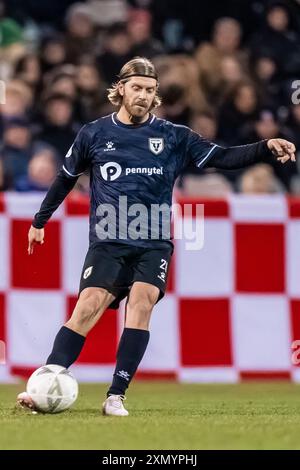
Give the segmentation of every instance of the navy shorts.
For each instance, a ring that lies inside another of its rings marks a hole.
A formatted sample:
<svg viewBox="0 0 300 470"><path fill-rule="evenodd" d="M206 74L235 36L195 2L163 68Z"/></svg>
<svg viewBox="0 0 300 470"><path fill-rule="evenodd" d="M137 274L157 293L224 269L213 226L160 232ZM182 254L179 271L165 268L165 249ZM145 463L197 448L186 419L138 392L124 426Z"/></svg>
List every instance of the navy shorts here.
<svg viewBox="0 0 300 470"><path fill-rule="evenodd" d="M161 242L155 247L144 248L122 243L110 242L92 244L87 253L82 271L80 282L79 293L84 289L88 287L102 287L117 297L108 308L117 309L121 300L127 296L133 283L137 281L148 283L159 288L160 293L158 301L164 296L167 282L170 262L174 249L172 244L168 242Z"/></svg>

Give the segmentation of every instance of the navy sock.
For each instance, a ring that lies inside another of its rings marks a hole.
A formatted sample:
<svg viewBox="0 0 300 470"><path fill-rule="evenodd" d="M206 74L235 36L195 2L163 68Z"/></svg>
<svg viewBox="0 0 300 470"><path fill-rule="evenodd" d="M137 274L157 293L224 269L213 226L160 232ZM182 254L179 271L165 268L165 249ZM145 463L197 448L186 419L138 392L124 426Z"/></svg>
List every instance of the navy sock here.
<svg viewBox="0 0 300 470"><path fill-rule="evenodd" d="M79 355L81 351L85 341L85 337L65 326L63 326L59 331L56 336L51 354L48 358L46 364L55 364L60 365L66 368L73 364Z"/></svg>
<svg viewBox="0 0 300 470"><path fill-rule="evenodd" d="M120 341L117 353L117 362L113 378L112 384L107 392L107 396L114 394L123 395L128 387L144 355L149 341L150 333L146 330L131 328L124 328Z"/></svg>

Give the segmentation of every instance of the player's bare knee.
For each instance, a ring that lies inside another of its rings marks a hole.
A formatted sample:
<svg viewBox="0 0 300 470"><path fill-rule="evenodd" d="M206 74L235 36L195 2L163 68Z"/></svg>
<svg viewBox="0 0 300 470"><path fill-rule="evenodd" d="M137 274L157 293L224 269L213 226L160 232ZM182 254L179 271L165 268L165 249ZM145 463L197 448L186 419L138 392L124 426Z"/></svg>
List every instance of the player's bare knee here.
<svg viewBox="0 0 300 470"><path fill-rule="evenodd" d="M95 317L99 313L101 305L98 299L94 296L91 296L81 301L79 307L79 313L78 317L82 323L86 323L94 319Z"/></svg>
<svg viewBox="0 0 300 470"><path fill-rule="evenodd" d="M69 321L72 324L76 324L77 329L85 326L91 323L93 323L102 312L105 308L101 300L101 296L94 293L85 293L84 295L80 295L80 297L75 308L71 318Z"/></svg>
<svg viewBox="0 0 300 470"><path fill-rule="evenodd" d="M135 328L144 328L148 326L152 310L154 305L149 298L145 297L140 297L140 298L129 300L127 306L127 324L129 324Z"/></svg>
<svg viewBox="0 0 300 470"><path fill-rule="evenodd" d="M88 299L93 298L98 299L99 302L104 302L106 298L107 298L111 295L106 289L98 287L96 288L90 287L92 288L85 288L80 294L79 298L79 302Z"/></svg>

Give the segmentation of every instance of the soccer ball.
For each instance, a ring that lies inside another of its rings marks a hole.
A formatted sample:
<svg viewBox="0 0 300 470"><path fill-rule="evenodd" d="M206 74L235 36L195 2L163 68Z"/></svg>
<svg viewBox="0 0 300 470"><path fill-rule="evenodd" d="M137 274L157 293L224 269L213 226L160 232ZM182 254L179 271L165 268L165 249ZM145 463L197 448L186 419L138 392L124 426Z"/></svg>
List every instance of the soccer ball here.
<svg viewBox="0 0 300 470"><path fill-rule="evenodd" d="M62 366L56 365L46 365L37 369L30 377L27 383L26 391L32 399L37 410L47 413L56 413L61 412L70 408L77 398L78 394L78 384L72 373Z"/></svg>

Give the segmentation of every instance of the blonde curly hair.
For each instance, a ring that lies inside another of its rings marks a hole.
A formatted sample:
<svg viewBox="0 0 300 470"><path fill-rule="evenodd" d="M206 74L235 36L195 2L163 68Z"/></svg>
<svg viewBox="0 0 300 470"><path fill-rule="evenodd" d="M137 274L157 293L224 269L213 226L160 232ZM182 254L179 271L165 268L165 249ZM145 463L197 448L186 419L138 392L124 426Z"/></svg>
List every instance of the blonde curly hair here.
<svg viewBox="0 0 300 470"><path fill-rule="evenodd" d="M115 106L121 106L122 104L123 97L120 95L118 86L120 82L124 84L133 76L141 76L153 78L157 80L157 86L156 93L153 100L150 110L157 107L161 105L161 99L158 93L158 77L153 63L149 59L141 57L135 57L135 58L126 63L122 68L118 77L119 81L113 84L112 87L108 88L108 98L111 103Z"/></svg>

